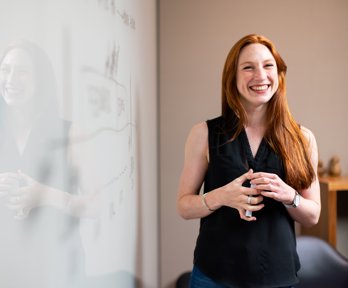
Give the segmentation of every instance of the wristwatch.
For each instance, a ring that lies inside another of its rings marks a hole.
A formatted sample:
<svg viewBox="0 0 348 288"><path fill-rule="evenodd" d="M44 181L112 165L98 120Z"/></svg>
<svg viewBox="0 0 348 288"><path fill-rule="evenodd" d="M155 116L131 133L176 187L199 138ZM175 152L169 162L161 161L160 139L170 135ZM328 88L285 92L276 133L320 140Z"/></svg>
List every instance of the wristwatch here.
<svg viewBox="0 0 348 288"><path fill-rule="evenodd" d="M295 190L295 194L292 204L289 205L285 204L283 205L287 208L297 208L299 206L300 202L300 194L296 191Z"/></svg>

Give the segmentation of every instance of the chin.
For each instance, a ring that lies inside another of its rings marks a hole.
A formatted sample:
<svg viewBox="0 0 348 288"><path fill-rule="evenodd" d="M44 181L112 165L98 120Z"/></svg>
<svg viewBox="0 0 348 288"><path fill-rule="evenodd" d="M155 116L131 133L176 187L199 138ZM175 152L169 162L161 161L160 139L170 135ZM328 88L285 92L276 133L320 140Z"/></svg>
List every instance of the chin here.
<svg viewBox="0 0 348 288"><path fill-rule="evenodd" d="M24 104L22 100L23 99L16 99L18 98L11 96L13 97L6 96L6 95L2 98L4 98L5 103L9 106L13 107L20 106Z"/></svg>

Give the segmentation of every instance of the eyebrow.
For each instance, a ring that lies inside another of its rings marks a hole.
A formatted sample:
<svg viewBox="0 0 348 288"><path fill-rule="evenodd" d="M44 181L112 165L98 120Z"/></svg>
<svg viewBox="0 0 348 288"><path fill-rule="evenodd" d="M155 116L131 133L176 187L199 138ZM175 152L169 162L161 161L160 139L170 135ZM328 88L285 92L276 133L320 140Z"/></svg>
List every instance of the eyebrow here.
<svg viewBox="0 0 348 288"><path fill-rule="evenodd" d="M241 63L240 62L239 66L250 64L254 64L256 62L250 61L246 61ZM267 59L261 62L265 63L268 62L272 62L276 63L275 59L270 58L268 59Z"/></svg>

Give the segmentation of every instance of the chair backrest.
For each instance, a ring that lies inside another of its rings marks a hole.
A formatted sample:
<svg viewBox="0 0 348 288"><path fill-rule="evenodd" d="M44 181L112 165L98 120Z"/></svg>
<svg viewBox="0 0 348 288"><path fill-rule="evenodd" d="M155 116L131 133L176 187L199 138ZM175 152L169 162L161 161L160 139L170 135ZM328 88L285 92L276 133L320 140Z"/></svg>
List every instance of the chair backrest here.
<svg viewBox="0 0 348 288"><path fill-rule="evenodd" d="M191 271L186 271L179 275L178 279L177 277L176 286L174 287L179 288L189 288L189 284L191 276Z"/></svg>
<svg viewBox="0 0 348 288"><path fill-rule="evenodd" d="M341 254L326 242L324 240L310 236L298 236L297 241L297 249L301 264L301 268L298 274L300 282L295 288L313 288L311 287L320 288L348 288L348 259Z"/></svg>

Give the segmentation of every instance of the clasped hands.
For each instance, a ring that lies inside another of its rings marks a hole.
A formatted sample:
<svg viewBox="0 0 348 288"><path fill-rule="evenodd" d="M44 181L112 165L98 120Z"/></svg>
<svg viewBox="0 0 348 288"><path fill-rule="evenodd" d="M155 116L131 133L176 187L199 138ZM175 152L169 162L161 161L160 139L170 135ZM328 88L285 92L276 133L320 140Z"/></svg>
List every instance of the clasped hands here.
<svg viewBox="0 0 348 288"><path fill-rule="evenodd" d="M6 199L6 206L11 210L15 211L14 219L20 220L26 218L30 212L32 208L36 207L41 206L43 192L42 185L30 177L18 171L19 172L10 172L0 173L0 198Z"/></svg>
<svg viewBox="0 0 348 288"><path fill-rule="evenodd" d="M264 196L286 204L291 203L295 194L295 190L284 182L278 175L273 173L259 172L254 173L251 168L249 171L224 186L223 201L225 206L229 206L238 210L241 219L248 221L256 221L256 216L247 216L246 211L254 212L263 209L265 204L263 202ZM243 185L246 181L250 181L251 187L244 187Z"/></svg>

